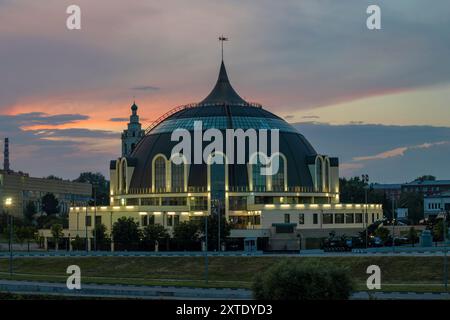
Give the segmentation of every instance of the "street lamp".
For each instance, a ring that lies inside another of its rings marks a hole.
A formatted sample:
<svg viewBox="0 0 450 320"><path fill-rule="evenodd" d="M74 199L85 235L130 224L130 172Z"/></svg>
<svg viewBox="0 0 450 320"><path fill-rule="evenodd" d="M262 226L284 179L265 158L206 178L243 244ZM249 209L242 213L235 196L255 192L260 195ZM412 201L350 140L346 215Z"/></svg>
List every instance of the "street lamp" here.
<svg viewBox="0 0 450 320"><path fill-rule="evenodd" d="M364 218L366 229L366 250L368 247L368 215L367 211L368 201L368 185L366 186L364 186L365 192L365 211ZM362 177L362 182L366 184L368 184L369 180L369 176L366 174L364 174L360 177Z"/></svg>
<svg viewBox="0 0 450 320"><path fill-rule="evenodd" d="M13 218L12 213L10 216L9 213L9 210L7 210L7 217L9 215L9 216L10 220L9 226L10 226L9 246L10 255L9 256L9 270L11 276L13 272ZM12 206L13 202L12 198L10 197L9 197L5 199L4 203L6 208L9 209Z"/></svg>

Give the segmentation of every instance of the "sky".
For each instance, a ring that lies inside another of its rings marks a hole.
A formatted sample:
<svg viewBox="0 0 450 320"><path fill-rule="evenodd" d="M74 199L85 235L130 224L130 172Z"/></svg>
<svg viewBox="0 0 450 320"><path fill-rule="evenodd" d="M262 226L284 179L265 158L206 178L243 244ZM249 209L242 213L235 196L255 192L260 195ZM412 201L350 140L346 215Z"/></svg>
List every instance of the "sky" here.
<svg viewBox="0 0 450 320"><path fill-rule="evenodd" d="M217 39L222 34L230 38L224 49L226 67L233 86L245 100L258 102L296 126L313 144L317 151L339 157L342 177L368 173L375 182L405 182L423 174L433 174L442 179L450 179L448 165L450 158L450 65L447 60L450 55L450 3L446 0L434 0L432 7L427 0L326 0L282 1L254 0L130 1L44 0L0 0L0 137L10 136L11 167L38 176L55 175L72 179L83 171L99 171L108 176L108 161L120 157L120 132L125 128L132 101L136 100L144 127L174 106L202 100L215 84L220 61L220 45ZM68 30L66 8L73 3L81 7L81 30ZM366 9L372 3L381 7L381 30L368 30Z"/></svg>

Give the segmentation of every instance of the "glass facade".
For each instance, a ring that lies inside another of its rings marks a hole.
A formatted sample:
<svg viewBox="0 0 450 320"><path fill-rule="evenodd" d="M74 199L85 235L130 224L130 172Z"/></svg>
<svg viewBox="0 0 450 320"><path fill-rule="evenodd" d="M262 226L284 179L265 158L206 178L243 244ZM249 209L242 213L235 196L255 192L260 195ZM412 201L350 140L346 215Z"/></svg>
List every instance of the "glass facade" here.
<svg viewBox="0 0 450 320"><path fill-rule="evenodd" d="M194 130L194 121L202 121L202 130L213 128L224 130L228 128L228 118L225 116L212 116L210 117L191 118L169 119L161 123L151 131L151 134L170 133L177 129L184 129L192 131ZM278 129L282 132L298 133L297 130L283 120L274 118L254 117L230 117L234 128L249 129Z"/></svg>

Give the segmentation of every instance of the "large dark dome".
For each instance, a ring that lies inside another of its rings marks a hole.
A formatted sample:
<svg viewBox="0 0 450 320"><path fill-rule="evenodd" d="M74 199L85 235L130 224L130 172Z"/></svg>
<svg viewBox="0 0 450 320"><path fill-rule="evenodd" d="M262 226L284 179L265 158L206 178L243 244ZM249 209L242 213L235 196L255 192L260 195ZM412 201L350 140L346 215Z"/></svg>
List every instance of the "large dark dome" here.
<svg viewBox="0 0 450 320"><path fill-rule="evenodd" d="M313 181L307 164L309 158L314 157L317 153L308 141L294 128L281 118L266 110L257 104L247 102L238 95L229 82L225 67L222 61L217 83L209 95L198 104L180 107L173 112L168 114L163 120L152 125L136 147L131 157L135 167L129 188L151 188L152 180L152 160L158 154L163 154L169 159L172 149L178 142L171 142L171 133L178 128L183 128L193 132L194 121L202 120L203 130L214 128L221 130L230 129L280 129L280 140L279 151L287 158L288 186L313 187ZM206 164L191 164L189 169L188 182L188 187L207 187L207 173ZM248 186L248 175L246 165L234 164L228 167L230 188Z"/></svg>

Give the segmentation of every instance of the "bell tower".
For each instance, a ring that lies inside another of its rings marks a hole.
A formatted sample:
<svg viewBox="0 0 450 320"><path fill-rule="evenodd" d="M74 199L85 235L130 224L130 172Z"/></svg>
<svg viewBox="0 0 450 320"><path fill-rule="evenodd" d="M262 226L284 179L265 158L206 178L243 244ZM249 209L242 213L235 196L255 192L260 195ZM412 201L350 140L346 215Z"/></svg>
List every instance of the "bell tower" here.
<svg viewBox="0 0 450 320"><path fill-rule="evenodd" d="M142 128L141 124L139 121L139 117L137 113L138 107L134 101L131 107L132 114L130 116L130 120L127 126L127 129L123 131L121 139L122 141L122 157L126 157L130 155L134 149L140 139L144 136L145 132Z"/></svg>

